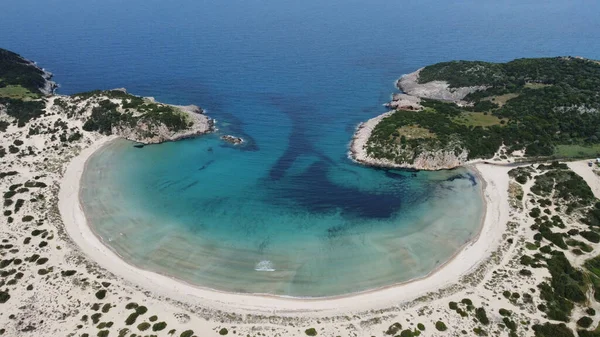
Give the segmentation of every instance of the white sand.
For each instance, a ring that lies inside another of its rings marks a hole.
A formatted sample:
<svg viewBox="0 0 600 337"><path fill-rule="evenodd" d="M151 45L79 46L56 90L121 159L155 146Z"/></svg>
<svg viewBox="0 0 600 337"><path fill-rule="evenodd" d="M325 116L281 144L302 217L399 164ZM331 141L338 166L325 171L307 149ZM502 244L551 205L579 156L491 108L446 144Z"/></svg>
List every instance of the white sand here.
<svg viewBox="0 0 600 337"><path fill-rule="evenodd" d="M83 252L105 269L156 294L165 296L188 303L197 304L215 309L229 309L237 312L266 313L273 313L281 315L292 315L299 314L306 316L329 314L345 315L350 311L362 311L390 307L402 302L408 301L456 282L460 276L470 272L497 247L509 216L508 193L508 168L480 164L475 166L486 183L485 189L486 213L482 231L475 241L468 244L453 259L426 278L407 283L367 292L323 299L302 299L271 296L226 293L198 287L152 272L143 270L126 263L99 240L89 227L79 202L79 195L80 180L86 161L92 153L107 142L110 138L104 138L82 152L69 164L63 178L59 195L59 207L67 232Z"/></svg>

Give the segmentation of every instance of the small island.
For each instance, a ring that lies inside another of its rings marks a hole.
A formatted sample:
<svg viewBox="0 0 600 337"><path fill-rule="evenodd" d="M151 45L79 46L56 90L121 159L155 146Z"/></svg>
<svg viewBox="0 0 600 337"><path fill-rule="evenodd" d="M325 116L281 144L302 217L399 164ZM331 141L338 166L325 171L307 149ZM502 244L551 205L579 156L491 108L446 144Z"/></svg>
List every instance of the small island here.
<svg viewBox="0 0 600 337"><path fill-rule="evenodd" d="M230 135L224 135L219 138L222 140L233 145L239 145L245 142L244 141L242 138Z"/></svg>
<svg viewBox="0 0 600 337"><path fill-rule="evenodd" d="M356 161L373 166L402 167L431 170L453 168L474 160L506 160L519 158L529 160L567 159L596 157L600 150L600 96L597 91L600 86L600 62L574 57L557 57L555 58L519 59L505 63L492 63L476 61L457 61L434 64L403 76L396 83L403 93L394 95L388 106L394 110L359 125L351 145L351 155Z"/></svg>

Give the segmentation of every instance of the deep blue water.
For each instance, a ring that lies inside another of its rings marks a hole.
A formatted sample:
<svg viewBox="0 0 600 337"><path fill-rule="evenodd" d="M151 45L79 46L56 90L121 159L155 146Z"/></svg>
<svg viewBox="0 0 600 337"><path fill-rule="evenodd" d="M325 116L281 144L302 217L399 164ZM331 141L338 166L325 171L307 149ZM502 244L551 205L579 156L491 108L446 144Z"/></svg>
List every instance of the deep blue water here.
<svg viewBox="0 0 600 337"><path fill-rule="evenodd" d="M42 2L27 0L2 5L0 46L20 53L53 72L63 94L125 86L130 92L173 104L197 104L218 120L219 134L230 133L248 139L246 147L234 148L221 143L216 135L136 150L124 142L115 143L92 159L82 199L99 235L113 240L112 247L134 263L204 285L229 290L309 296L330 295L381 286L424 275L447 258L476 232L482 207L478 182L466 172L420 173L375 170L357 166L346 159L346 148L356 124L383 112L398 76L428 64L455 59L506 61L521 57L572 55L600 59L600 3L596 1L321 1L160 1L70 0ZM276 273L254 272L254 266L261 261L271 261Z"/></svg>

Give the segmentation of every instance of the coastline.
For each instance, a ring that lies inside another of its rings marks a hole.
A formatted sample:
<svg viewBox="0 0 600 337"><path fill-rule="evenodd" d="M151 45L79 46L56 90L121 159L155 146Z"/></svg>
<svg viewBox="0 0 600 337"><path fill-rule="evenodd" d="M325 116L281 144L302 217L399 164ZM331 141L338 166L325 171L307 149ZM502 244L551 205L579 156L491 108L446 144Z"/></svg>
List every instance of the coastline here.
<svg viewBox="0 0 600 337"><path fill-rule="evenodd" d="M384 168L397 168L421 170L435 171L440 170L448 170L474 163L476 161L467 161L468 152L464 151L457 156L453 151L438 150L433 152L425 151L421 152L413 161L413 163L399 163L383 158L373 158L367 153L366 146L370 138L372 132L380 121L396 112L397 111L389 111L358 124L352 138L347 155L349 159L355 162L366 166Z"/></svg>
<svg viewBox="0 0 600 337"><path fill-rule="evenodd" d="M478 267L497 248L508 218L508 168L479 164L471 166L481 180L485 207L482 223L479 233L461 247L451 258L424 277L367 291L329 297L309 298L288 297L265 294L254 294L234 293L199 287L174 278L139 268L129 264L103 243L88 225L79 200L80 180L89 157L96 151L118 137L103 137L84 150L69 163L61 181L58 206L63 220L65 230L81 251L104 268L117 276L142 287L156 294L186 303L197 304L217 310L233 310L251 313L275 313L283 315L323 315L324 313L341 315L351 311L359 312L390 307L442 289L458 282L460 278Z"/></svg>

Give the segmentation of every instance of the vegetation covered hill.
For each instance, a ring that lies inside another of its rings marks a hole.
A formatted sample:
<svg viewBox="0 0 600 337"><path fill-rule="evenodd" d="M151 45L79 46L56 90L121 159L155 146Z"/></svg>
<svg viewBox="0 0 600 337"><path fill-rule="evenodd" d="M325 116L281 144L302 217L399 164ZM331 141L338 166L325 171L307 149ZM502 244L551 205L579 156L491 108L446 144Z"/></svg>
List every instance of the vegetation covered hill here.
<svg viewBox="0 0 600 337"><path fill-rule="evenodd" d="M41 88L45 87L46 81L45 73L39 68L35 66L29 61L17 54L7 50L0 48L0 96L2 96L10 90L15 91L29 92L29 94L36 95L42 94Z"/></svg>
<svg viewBox="0 0 600 337"><path fill-rule="evenodd" d="M594 156L600 153L600 62L570 57L557 58L520 59L505 63L491 63L476 61L457 61L440 63L423 68L419 74L418 83L422 84L434 81L446 81L450 91L460 87L484 86L484 90L479 90L465 96L466 105L460 106L455 103L423 99L421 104L424 108L419 111L399 111L381 121L373 131L367 147L368 154L375 158L383 158L399 163L408 163L422 152L441 149L457 152L468 151L468 158L491 158L503 143L508 151L525 150L525 157L552 157L556 158Z"/></svg>
<svg viewBox="0 0 600 337"><path fill-rule="evenodd" d="M145 143L154 143L187 137L212 131L212 120L203 115L201 109L195 106L179 107L156 102L152 99L131 95L122 90L94 91L67 96L52 95L53 82L49 82L50 74L45 72L30 61L10 51L0 49L0 132L4 132L11 123L21 128L41 117L56 114L81 122L83 131L97 132L106 135L116 134L129 139ZM39 126L30 126L29 134L38 134L44 132ZM63 139L70 139L67 134Z"/></svg>

